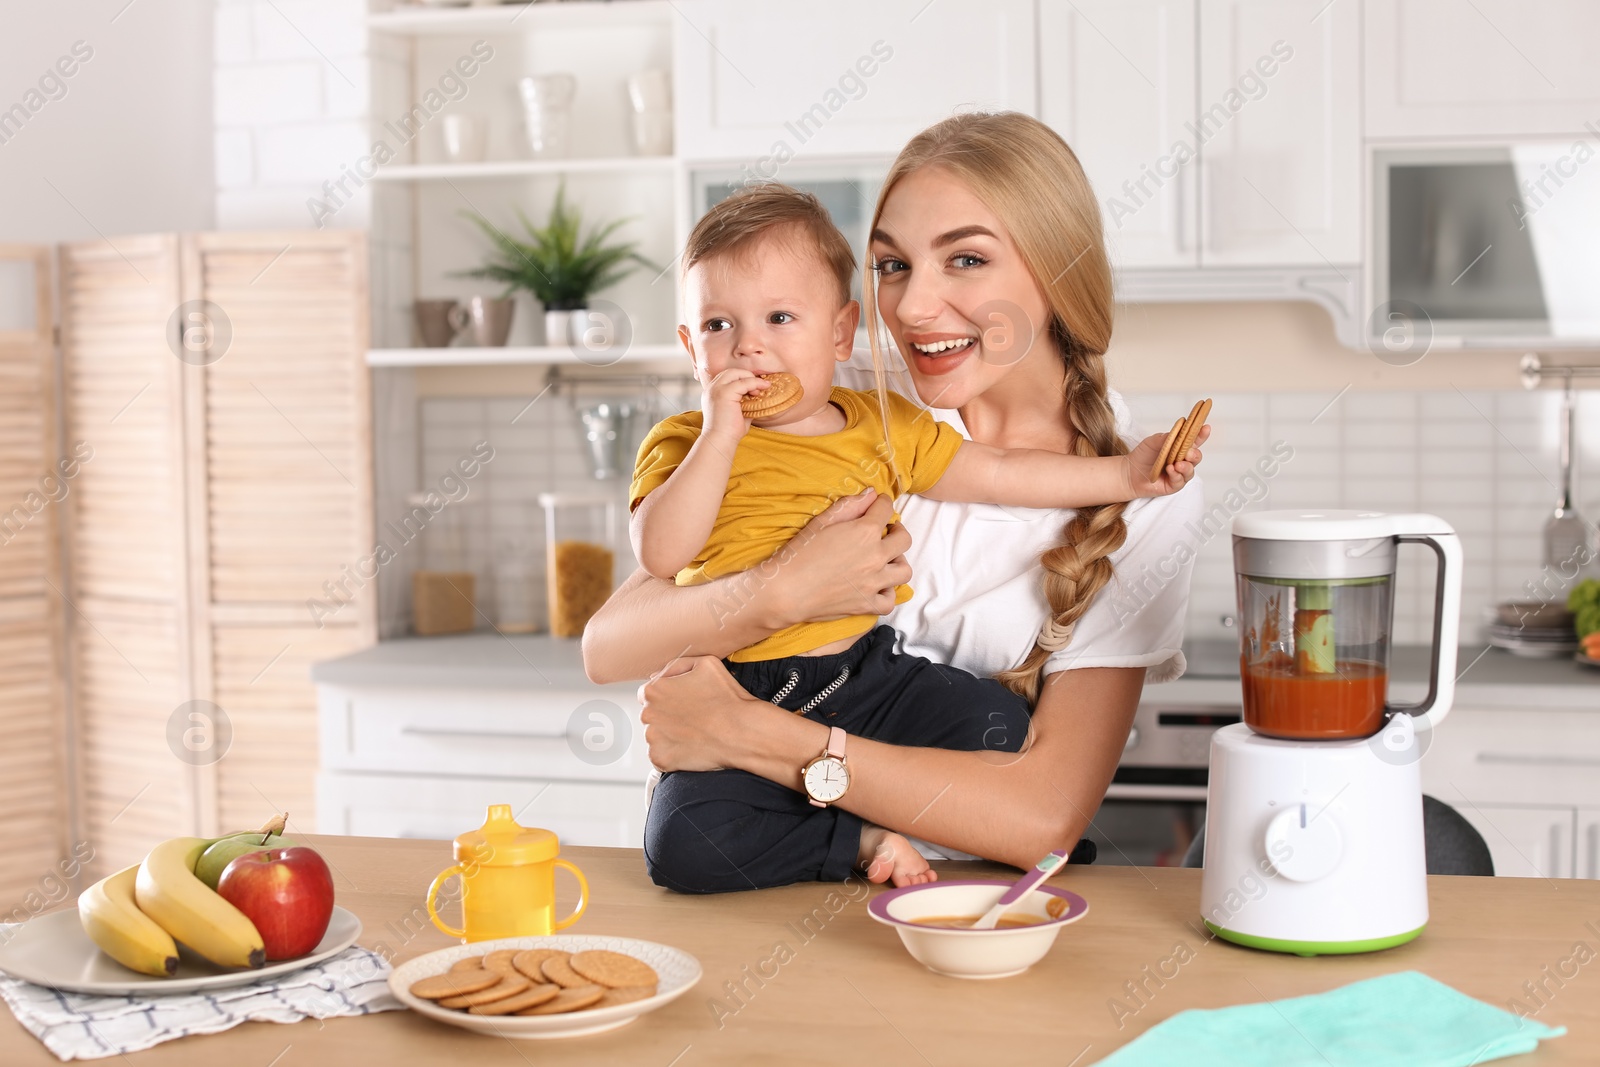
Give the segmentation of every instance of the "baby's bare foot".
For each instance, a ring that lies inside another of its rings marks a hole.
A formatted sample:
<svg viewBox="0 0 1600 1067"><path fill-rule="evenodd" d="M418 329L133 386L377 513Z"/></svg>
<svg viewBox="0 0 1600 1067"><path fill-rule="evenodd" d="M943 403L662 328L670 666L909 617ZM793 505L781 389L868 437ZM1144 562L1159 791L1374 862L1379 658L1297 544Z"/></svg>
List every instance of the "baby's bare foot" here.
<svg viewBox="0 0 1600 1067"><path fill-rule="evenodd" d="M937 876L926 860L905 837L870 824L863 827L858 857L858 865L865 868L869 881L880 883L890 881L896 887L937 881Z"/></svg>

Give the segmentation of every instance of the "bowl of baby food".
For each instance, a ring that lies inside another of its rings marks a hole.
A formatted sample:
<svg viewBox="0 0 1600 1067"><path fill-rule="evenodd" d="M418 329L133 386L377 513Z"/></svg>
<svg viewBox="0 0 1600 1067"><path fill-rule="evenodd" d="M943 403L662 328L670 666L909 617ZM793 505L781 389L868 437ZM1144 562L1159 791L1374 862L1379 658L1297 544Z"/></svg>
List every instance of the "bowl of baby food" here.
<svg viewBox="0 0 1600 1067"><path fill-rule="evenodd" d="M937 974L962 978L997 978L1021 974L1048 953L1063 927L1084 917L1089 904L1075 893L1045 884L1002 915L1000 924L993 930L973 930L971 925L1001 898L1012 882L970 880L929 883L890 890L873 897L868 909L872 919L894 928L911 956Z"/></svg>

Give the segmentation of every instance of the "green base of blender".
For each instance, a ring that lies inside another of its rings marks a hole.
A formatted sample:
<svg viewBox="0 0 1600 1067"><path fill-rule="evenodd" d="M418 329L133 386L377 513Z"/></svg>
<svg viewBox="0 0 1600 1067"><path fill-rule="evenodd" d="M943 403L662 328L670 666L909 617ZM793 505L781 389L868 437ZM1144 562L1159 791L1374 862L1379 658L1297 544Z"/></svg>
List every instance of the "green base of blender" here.
<svg viewBox="0 0 1600 1067"><path fill-rule="evenodd" d="M1351 954L1379 951L1410 942L1421 934L1425 925L1410 931L1387 937L1347 941L1309 941L1278 939L1246 934L1220 927L1208 920L1203 920L1206 927L1217 937L1247 947L1308 957L1320 955Z"/></svg>

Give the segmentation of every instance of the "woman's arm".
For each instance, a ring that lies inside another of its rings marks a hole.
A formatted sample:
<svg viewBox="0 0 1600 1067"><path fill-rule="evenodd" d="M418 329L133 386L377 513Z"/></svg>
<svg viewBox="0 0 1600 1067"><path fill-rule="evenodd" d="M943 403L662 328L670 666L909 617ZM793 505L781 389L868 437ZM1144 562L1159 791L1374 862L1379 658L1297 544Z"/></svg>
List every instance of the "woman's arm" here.
<svg viewBox="0 0 1600 1067"><path fill-rule="evenodd" d="M591 680L599 684L648 677L680 656L725 656L797 623L857 615L883 615L893 607L896 586L911 579L910 569L904 558L911 537L893 518L892 501L869 491L834 502L769 559L750 570L699 585L679 587L639 571L626 580L585 627L582 639L585 668Z"/></svg>
<svg viewBox="0 0 1600 1067"><path fill-rule="evenodd" d="M852 736L846 749L852 784L840 806L893 830L1025 868L1053 849L1070 847L1080 837L1103 798L1123 751L1144 680L1141 668L1086 668L1050 674L1033 716L1033 741L1025 753L967 752L895 746ZM640 688L645 734L653 763L664 769L703 770L734 766L797 789L800 768L825 748L828 728L750 698L715 659L696 659L680 673L655 679Z"/></svg>

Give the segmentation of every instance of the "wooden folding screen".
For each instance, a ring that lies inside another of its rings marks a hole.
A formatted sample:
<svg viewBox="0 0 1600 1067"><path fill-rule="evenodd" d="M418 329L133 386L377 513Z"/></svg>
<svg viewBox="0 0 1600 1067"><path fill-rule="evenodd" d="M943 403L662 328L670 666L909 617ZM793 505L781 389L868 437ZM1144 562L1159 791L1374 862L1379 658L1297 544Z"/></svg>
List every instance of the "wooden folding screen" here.
<svg viewBox="0 0 1600 1067"><path fill-rule="evenodd" d="M69 570L78 591L71 627L84 834L97 844L96 873L136 859L154 840L180 833L212 834L259 824L272 810L289 810L293 829L314 831L315 703L307 665L375 641L374 590L348 578L373 551L365 247L360 233L285 232L120 238L62 248L63 406L69 436L99 443L68 513Z"/></svg>
<svg viewBox="0 0 1600 1067"><path fill-rule="evenodd" d="M0 246L7 309L17 312L16 321L0 322L0 726L5 732L0 751L0 846L6 860L0 867L0 922L22 920L63 899L74 870L66 777L61 619L65 592L58 550L62 494L72 492L74 466L63 472L56 433L49 252L44 247Z"/></svg>

